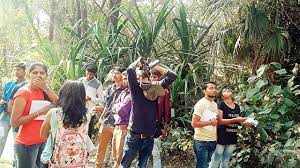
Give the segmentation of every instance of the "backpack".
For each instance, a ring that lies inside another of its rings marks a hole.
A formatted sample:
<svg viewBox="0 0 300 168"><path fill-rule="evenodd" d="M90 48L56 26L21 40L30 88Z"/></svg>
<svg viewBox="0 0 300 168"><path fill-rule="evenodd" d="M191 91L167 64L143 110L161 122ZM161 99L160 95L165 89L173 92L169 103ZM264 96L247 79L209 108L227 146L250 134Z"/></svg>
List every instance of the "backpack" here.
<svg viewBox="0 0 300 168"><path fill-rule="evenodd" d="M51 168L62 168L66 167L71 168L86 168L88 167L87 148L87 128L88 128L86 123L83 123L80 127L76 128L67 128L67 129L63 127L62 116L62 111L60 108L57 112L57 130L54 137L54 143L52 150L53 150L50 165Z"/></svg>

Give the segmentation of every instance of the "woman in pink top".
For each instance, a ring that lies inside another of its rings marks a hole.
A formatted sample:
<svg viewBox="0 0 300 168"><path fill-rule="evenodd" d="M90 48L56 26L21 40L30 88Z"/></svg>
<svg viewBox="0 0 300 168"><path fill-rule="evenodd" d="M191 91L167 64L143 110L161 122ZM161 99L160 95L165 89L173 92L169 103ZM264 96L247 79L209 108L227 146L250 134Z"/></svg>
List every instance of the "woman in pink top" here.
<svg viewBox="0 0 300 168"><path fill-rule="evenodd" d="M45 114L49 111L50 105L47 106L35 112L30 113L31 106L33 101L41 100L47 100L52 102L58 98L56 94L47 86L46 82L48 74L47 73L47 68L44 64L39 62L34 62L28 69L27 76L29 79L28 84L27 84L19 89L14 96L13 101L13 106L11 120L11 126L14 127L20 127L20 128L15 140L15 150L17 158L17 168L33 168L40 167L40 156L42 152L45 145L46 139L40 137L40 129L43 121L36 118L40 116Z"/></svg>

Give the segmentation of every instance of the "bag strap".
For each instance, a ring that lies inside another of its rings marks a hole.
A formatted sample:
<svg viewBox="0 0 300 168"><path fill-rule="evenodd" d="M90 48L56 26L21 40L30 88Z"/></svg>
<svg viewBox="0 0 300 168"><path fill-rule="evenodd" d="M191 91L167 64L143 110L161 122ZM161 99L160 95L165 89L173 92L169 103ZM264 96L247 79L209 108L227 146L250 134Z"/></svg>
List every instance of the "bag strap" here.
<svg viewBox="0 0 300 168"><path fill-rule="evenodd" d="M49 122L55 124L56 128L56 132L52 132L52 130L50 136L51 138L51 157L50 162L51 164L54 158L53 155L54 149L55 151L56 135L57 131L59 128L59 122L61 122L62 118L61 120L61 108L56 109L58 110L52 112L51 119L51 120L55 120L56 118L56 122L55 123L52 121ZM55 126L51 124L51 127ZM59 112L60 114L58 114Z"/></svg>

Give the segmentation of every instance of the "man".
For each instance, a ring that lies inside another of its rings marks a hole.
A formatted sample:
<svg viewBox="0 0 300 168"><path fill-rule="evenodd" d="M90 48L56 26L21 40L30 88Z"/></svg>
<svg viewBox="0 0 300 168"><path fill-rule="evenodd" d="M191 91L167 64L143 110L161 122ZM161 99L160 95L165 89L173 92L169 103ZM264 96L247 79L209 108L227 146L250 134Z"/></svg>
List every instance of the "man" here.
<svg viewBox="0 0 300 168"><path fill-rule="evenodd" d="M96 65L91 63L92 64L89 64L85 65L86 77L79 78L78 80L82 82L83 83L85 87L86 93L87 99L86 97L87 102L88 116L88 120L90 120L88 133L90 138L92 138L92 134L94 129L94 123L95 117L96 116L92 117L92 111L95 110L97 104L99 110L97 111L101 111L101 109L103 109L102 103L103 105L103 95L104 97L103 91L102 84L97 78L96 80L97 67Z"/></svg>
<svg viewBox="0 0 300 168"><path fill-rule="evenodd" d="M164 95L159 97L158 98L158 112L156 120L156 132L154 138L154 145L152 153L153 159L153 168L161 168L161 158L160 154L161 150L161 139L165 140L165 139L167 135L167 125L170 121L171 112L170 105L170 94L168 89L164 89ZM157 71L153 70L151 72L151 77L152 81L160 81L161 79L161 75L162 74Z"/></svg>
<svg viewBox="0 0 300 168"><path fill-rule="evenodd" d="M152 68L167 77L153 85L150 79L150 74L149 67L144 64L141 64L141 57L140 57L128 67L127 71L128 75L129 88L131 95L132 106L126 141L125 144L123 157L121 162L121 166L126 168L130 167L131 163L135 157L139 154L137 161L137 167L146 167L147 161L152 152L154 140L154 136L156 124L156 116L158 108L158 103L157 98L163 95L165 87L166 89L170 84L176 80L176 74L160 66L155 66ZM136 67L142 68L142 73L139 83L137 80Z"/></svg>
<svg viewBox="0 0 300 168"><path fill-rule="evenodd" d="M129 122L129 118L131 109L131 97L130 92L128 88L128 84L127 73L125 70L122 74L123 85L124 89L120 94L112 106L113 112L114 112L115 126L113 134L112 143L112 151L114 163L113 168L119 168L122 157L125 138L127 131L127 127Z"/></svg>
<svg viewBox="0 0 300 168"><path fill-rule="evenodd" d="M98 168L102 168L103 167L103 163L106 155L107 148L112 139L113 136L114 126L115 121L113 115L112 107L115 101L123 90L122 73L121 73L124 69L117 67L116 67L112 70L114 74L114 84L110 86L107 90L105 94L105 107L103 112L100 118L100 126L99 133L98 137L99 143L96 159L96 165Z"/></svg>
<svg viewBox="0 0 300 168"><path fill-rule="evenodd" d="M17 63L14 67L13 69L14 73L16 79L4 84L3 89L2 98L3 100L0 106L3 111L0 115L0 156L1 156L4 149L8 134L11 127L10 123L10 119L11 111L8 110L8 102L10 101L11 97L10 97L16 86L17 85L25 81L25 74L26 76L25 68L25 64L23 63Z"/></svg>
<svg viewBox="0 0 300 168"><path fill-rule="evenodd" d="M199 100L194 107L194 111L191 124L195 131L194 136L194 153L195 151L197 161L196 168L206 168L207 164L216 148L216 140L217 136L216 131L216 127L218 123L217 121L218 109L217 105L214 101L214 99L217 94L216 83L212 82L205 82L203 88L202 87L205 97Z"/></svg>

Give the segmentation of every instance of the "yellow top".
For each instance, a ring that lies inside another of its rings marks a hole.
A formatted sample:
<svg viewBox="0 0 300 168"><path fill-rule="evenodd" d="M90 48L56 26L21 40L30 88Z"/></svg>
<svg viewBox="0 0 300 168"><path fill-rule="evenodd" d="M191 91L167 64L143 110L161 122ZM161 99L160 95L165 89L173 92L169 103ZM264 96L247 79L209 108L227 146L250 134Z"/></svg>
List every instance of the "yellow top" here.
<svg viewBox="0 0 300 168"><path fill-rule="evenodd" d="M195 105L194 107L194 111L193 115L197 115L197 116L201 117L200 121L209 121L209 120L217 117L218 111L217 105L216 102L212 101L212 102L207 99L204 97L198 101ZM195 140L204 141L216 141L217 137L217 135L216 126L209 125L209 126L194 128L194 138Z"/></svg>

